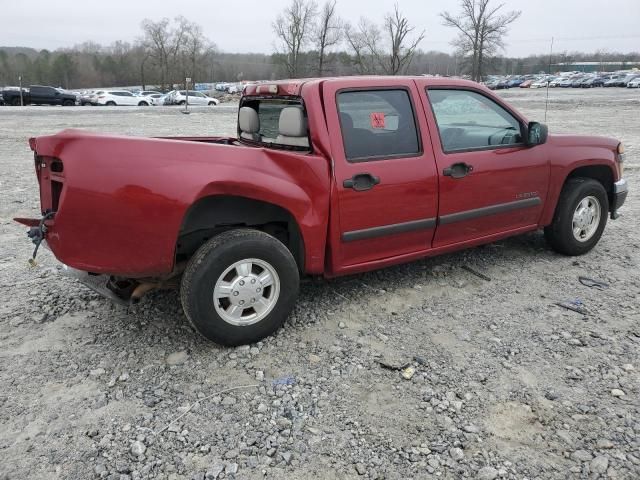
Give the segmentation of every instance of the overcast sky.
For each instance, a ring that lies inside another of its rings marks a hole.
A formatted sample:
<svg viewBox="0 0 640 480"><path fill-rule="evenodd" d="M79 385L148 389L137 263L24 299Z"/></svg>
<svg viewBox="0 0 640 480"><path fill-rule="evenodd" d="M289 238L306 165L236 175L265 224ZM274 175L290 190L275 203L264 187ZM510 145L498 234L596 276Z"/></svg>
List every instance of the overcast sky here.
<svg viewBox="0 0 640 480"><path fill-rule="evenodd" d="M202 25L206 34L223 52L272 52L274 43L271 23L279 11L288 4L290 0L239 0L235 1L191 0L184 1L170 0L83 0L30 0L26 3L13 0L0 0L0 46L21 46L52 49L72 46L89 40L107 45L117 40L133 41L140 36L140 22L145 18L157 19L182 15ZM522 10L522 16L513 24L507 40L506 55L515 56L548 52L551 36L555 37L554 51L594 51L599 50L628 52L640 50L640 0L493 0L506 3L505 10ZM444 10L457 11L459 2L454 0L398 0L400 9L418 29L426 29L426 36L420 47L424 50L451 51L450 42L454 35L452 30L442 26L438 14ZM362 14L380 23L385 13L393 8L394 0L338 0L338 9L341 17L355 23Z"/></svg>

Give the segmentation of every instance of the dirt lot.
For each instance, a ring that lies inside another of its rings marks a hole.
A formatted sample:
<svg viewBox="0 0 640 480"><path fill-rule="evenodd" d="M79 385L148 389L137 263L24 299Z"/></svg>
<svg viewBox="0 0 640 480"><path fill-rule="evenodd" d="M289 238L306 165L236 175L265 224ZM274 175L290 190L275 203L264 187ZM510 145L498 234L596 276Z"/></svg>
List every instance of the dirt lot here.
<svg viewBox="0 0 640 480"><path fill-rule="evenodd" d="M610 224L595 251L577 259L551 253L539 232L459 253L327 283L306 283L294 315L277 335L253 346L226 350L206 342L186 324L176 292L155 293L127 311L57 273L55 258L43 251L36 269L26 266L32 249L23 230L10 218L37 214L38 199L27 137L73 127L137 135L234 133L236 110L232 105L194 111L188 117L171 108L0 108L0 474L0 479L237 479L464 478L495 479L640 478L640 249L639 222L640 90L551 90L548 121L552 132L596 133L618 137L628 146L627 177L632 187L622 218ZM545 91L512 91L501 93L532 119L543 119ZM380 362L412 365L417 372L409 381ZM580 274L604 280L611 287L602 291L578 284ZM588 315L565 310L553 303L581 299ZM461 267L468 266L491 277L486 282ZM216 393L239 385L247 388Z"/></svg>

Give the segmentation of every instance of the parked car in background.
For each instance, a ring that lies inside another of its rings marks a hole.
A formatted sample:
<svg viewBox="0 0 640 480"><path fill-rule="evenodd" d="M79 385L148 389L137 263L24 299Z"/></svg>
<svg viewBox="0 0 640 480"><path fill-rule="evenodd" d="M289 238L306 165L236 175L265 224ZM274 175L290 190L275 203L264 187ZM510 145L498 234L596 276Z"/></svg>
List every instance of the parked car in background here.
<svg viewBox="0 0 640 480"><path fill-rule="evenodd" d="M54 105L73 106L79 103L79 98L74 94L60 88L45 86L33 85L27 89L23 89L22 98L23 105ZM8 105L21 106L20 90L19 89L5 89L3 92L3 99Z"/></svg>
<svg viewBox="0 0 640 480"><path fill-rule="evenodd" d="M639 76L634 79L630 80L627 84L627 88L640 88L640 76Z"/></svg>
<svg viewBox="0 0 640 480"><path fill-rule="evenodd" d="M191 105L195 105L214 106L218 104L219 100L215 98L207 96L206 94L197 91L189 90L188 93L188 103ZM169 104L172 105L185 105L187 102L187 91L185 90L173 91L171 97Z"/></svg>
<svg viewBox="0 0 640 480"><path fill-rule="evenodd" d="M600 77L592 77L583 81L581 85L582 88L586 88L603 87L605 82L604 78Z"/></svg>
<svg viewBox="0 0 640 480"><path fill-rule="evenodd" d="M155 93L147 95L146 94L146 98L150 99L151 105L158 106L164 105L164 100L166 96L165 94L159 93Z"/></svg>
<svg viewBox="0 0 640 480"><path fill-rule="evenodd" d="M627 87L629 83L640 78L640 74L630 74L632 75L627 75L623 80L621 86Z"/></svg>
<svg viewBox="0 0 640 480"><path fill-rule="evenodd" d="M97 105L110 106L150 106L152 102L148 99L143 97L142 98L135 95L131 92L126 90L103 90L97 97Z"/></svg>
<svg viewBox="0 0 640 480"><path fill-rule="evenodd" d="M95 91L93 90L86 90L81 92L80 91L79 97L80 95L80 105L83 106L92 105L96 105L96 98Z"/></svg>
<svg viewBox="0 0 640 480"><path fill-rule="evenodd" d="M549 85L550 87L550 84L551 80L549 80L542 78L544 79L539 79L530 84L530 88L534 89L539 88L545 88Z"/></svg>
<svg viewBox="0 0 640 480"><path fill-rule="evenodd" d="M534 82L534 80L530 79L522 82L519 86L521 88L530 88L531 86Z"/></svg>
<svg viewBox="0 0 640 480"><path fill-rule="evenodd" d="M604 86L607 87L619 87L621 82L624 77L625 76L619 75L615 75L605 82L604 81Z"/></svg>

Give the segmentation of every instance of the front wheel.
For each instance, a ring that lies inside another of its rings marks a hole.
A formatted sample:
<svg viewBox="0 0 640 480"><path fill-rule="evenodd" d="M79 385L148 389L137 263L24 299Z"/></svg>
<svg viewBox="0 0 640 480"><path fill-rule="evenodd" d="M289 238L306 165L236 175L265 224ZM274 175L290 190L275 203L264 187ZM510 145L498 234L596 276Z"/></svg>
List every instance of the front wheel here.
<svg viewBox="0 0 640 480"><path fill-rule="evenodd" d="M138 106L143 106L145 107L150 105L147 102L143 101L142 101L138 103Z"/></svg>
<svg viewBox="0 0 640 480"><path fill-rule="evenodd" d="M199 249L190 261L183 275L181 286L181 300L185 314L196 330L206 338L223 345L236 346L255 342L275 332L287 318L295 303L299 288L299 275L297 265L291 253L279 240L259 230L240 229L225 232L212 238Z"/></svg>
<svg viewBox="0 0 640 480"><path fill-rule="evenodd" d="M597 244L605 228L609 207L607 193L602 184L595 180L587 178L572 178L567 181L560 195L552 224L544 229L545 237L552 248L560 253L573 256L587 253Z"/></svg>
<svg viewBox="0 0 640 480"><path fill-rule="evenodd" d="M62 105L65 106L74 106L75 104L76 103L72 100L64 100Z"/></svg>
<svg viewBox="0 0 640 480"><path fill-rule="evenodd" d="M109 106L116 106L116 103L113 101L109 101L104 105Z"/></svg>

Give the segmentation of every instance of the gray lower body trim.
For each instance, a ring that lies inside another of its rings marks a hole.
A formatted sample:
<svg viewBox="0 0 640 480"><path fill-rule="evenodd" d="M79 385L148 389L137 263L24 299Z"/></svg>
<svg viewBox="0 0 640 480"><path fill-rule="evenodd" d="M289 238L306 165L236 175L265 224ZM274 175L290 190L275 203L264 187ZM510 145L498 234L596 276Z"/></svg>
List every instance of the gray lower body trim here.
<svg viewBox="0 0 640 480"><path fill-rule="evenodd" d="M451 214L444 215L439 218L439 225L445 225L478 218L507 212L519 209L527 208L540 205L542 200L538 197L533 197L531 198L483 207L471 210L463 211Z"/></svg>
<svg viewBox="0 0 640 480"><path fill-rule="evenodd" d="M431 229L436 226L436 218L428 218L430 219L425 219L395 224L393 224L346 232L342 233L342 241L347 242L374 238L401 233L411 232L411 231Z"/></svg>

